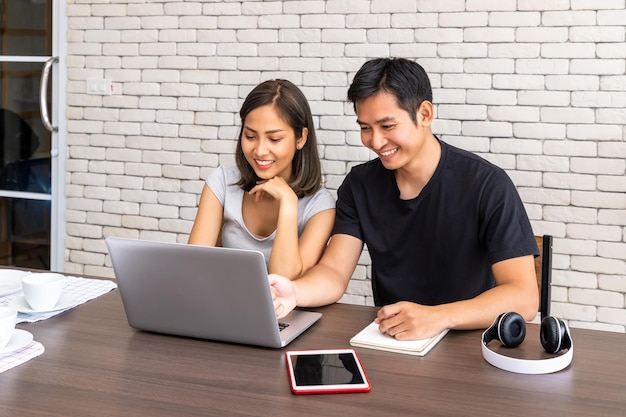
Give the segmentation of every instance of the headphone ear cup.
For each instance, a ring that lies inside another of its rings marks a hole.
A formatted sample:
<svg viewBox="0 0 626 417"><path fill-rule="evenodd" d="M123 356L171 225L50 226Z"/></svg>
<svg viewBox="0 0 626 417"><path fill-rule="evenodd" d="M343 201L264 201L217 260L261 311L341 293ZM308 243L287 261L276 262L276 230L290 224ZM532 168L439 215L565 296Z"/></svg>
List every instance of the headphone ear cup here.
<svg viewBox="0 0 626 417"><path fill-rule="evenodd" d="M499 323L498 336L501 343L508 347L517 347L524 341L526 333L526 326L525 321L520 314L514 312L510 312L504 314Z"/></svg>
<svg viewBox="0 0 626 417"><path fill-rule="evenodd" d="M564 322L554 317L549 316L544 318L541 323L540 330L540 341L545 351L549 353L556 353L564 348L563 341L567 338L566 331L566 327Z"/></svg>

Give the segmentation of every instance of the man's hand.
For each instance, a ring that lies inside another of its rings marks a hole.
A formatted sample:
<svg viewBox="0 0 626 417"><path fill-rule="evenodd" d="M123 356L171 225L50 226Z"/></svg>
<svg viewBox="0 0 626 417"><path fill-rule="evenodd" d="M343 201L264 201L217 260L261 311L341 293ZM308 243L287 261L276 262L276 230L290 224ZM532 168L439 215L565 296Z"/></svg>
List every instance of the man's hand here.
<svg viewBox="0 0 626 417"><path fill-rule="evenodd" d="M276 316L279 319L284 317L296 307L296 296L294 283L287 278L276 274L269 274L269 283L271 287L271 290Z"/></svg>
<svg viewBox="0 0 626 417"><path fill-rule="evenodd" d="M441 306L426 306L409 302L404 301L382 307L378 312L375 321L379 325L379 329L382 333L386 333L398 340L412 340L423 339L431 337L446 329L445 316Z"/></svg>

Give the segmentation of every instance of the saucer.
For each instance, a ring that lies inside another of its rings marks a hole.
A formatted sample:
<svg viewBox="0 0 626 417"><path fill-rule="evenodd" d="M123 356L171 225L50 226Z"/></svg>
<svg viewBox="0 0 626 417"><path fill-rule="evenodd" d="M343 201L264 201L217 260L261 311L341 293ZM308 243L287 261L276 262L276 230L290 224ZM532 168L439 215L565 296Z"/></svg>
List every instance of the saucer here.
<svg viewBox="0 0 626 417"><path fill-rule="evenodd" d="M31 273L27 271L8 269L0 269L0 296L4 296L16 292L22 288L22 278Z"/></svg>
<svg viewBox="0 0 626 417"><path fill-rule="evenodd" d="M25 347L33 340L33 336L30 332L23 330L19 329L15 329L8 343L4 349L0 350L0 356L8 353L13 352Z"/></svg>
<svg viewBox="0 0 626 417"><path fill-rule="evenodd" d="M71 294L63 293L60 298L56 305L52 309L38 310L33 310L29 305L24 296L19 297L15 298L8 303L9 306L16 308L18 312L23 313L30 314L51 312L64 309L71 307L75 305L77 301L75 296Z"/></svg>

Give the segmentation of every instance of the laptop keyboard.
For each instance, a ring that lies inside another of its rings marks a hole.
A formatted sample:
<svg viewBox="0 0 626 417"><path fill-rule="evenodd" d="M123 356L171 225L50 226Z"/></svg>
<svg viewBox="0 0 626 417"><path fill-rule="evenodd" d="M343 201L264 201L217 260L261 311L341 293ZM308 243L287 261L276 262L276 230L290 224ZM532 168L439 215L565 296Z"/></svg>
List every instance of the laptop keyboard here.
<svg viewBox="0 0 626 417"><path fill-rule="evenodd" d="M279 327L279 331L281 331L289 326L289 323L282 323L280 322L278 323Z"/></svg>

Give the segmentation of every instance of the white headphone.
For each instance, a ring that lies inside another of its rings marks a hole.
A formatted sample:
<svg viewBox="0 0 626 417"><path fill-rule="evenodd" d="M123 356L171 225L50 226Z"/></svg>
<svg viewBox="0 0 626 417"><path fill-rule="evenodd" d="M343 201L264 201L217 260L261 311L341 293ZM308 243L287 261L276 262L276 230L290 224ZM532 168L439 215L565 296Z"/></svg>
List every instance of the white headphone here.
<svg viewBox="0 0 626 417"><path fill-rule="evenodd" d="M526 374L543 374L556 372L566 368L573 360L573 342L567 324L561 320L553 317L546 317L541 321L540 334L541 344L548 353L555 354L562 350L568 349L564 354L552 358L532 360L514 358L499 354L488 348L488 343L495 339L499 340L502 344L508 347L517 347L523 342L526 332L526 325L522 316L513 312L507 312L499 315L494 322L482 335L482 355L486 361L496 367L510 372Z"/></svg>

